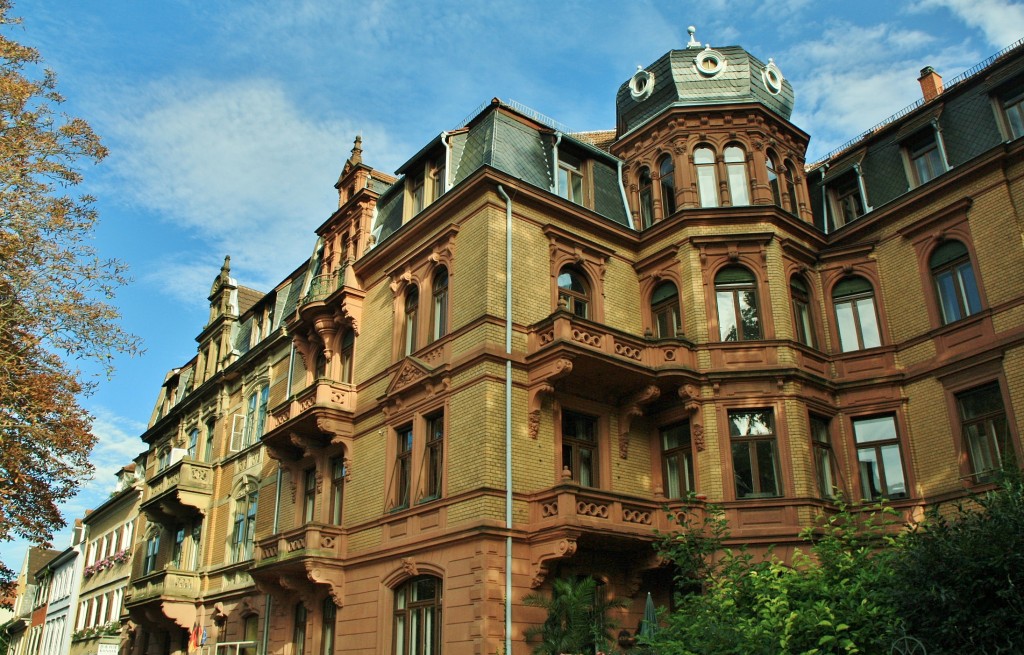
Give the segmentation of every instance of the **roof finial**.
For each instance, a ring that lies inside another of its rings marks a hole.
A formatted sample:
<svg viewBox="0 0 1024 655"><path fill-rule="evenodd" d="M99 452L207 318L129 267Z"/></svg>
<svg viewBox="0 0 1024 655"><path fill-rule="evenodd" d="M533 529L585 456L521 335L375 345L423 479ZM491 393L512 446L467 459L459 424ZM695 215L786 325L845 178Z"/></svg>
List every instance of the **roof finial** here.
<svg viewBox="0 0 1024 655"><path fill-rule="evenodd" d="M687 27L687 31L689 35L689 40L687 44L687 48L698 48L702 45L695 38L696 27L692 25Z"/></svg>
<svg viewBox="0 0 1024 655"><path fill-rule="evenodd" d="M228 274L230 271L230 255L226 255L221 270L221 274Z"/></svg>
<svg viewBox="0 0 1024 655"><path fill-rule="evenodd" d="M362 157L361 159L362 150L361 146L362 142L361 134L357 134L349 161L352 164L358 164L362 163Z"/></svg>

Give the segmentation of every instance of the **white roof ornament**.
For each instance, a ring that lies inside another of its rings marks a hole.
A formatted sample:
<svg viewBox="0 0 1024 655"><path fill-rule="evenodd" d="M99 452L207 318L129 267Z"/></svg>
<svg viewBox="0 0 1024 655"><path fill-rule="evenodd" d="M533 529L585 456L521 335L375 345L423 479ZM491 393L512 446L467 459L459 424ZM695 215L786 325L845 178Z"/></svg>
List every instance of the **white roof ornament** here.
<svg viewBox="0 0 1024 655"><path fill-rule="evenodd" d="M698 48L702 45L695 39L695 35L696 27L691 25L692 26L688 26L687 31L689 35L689 40L687 44L687 48Z"/></svg>

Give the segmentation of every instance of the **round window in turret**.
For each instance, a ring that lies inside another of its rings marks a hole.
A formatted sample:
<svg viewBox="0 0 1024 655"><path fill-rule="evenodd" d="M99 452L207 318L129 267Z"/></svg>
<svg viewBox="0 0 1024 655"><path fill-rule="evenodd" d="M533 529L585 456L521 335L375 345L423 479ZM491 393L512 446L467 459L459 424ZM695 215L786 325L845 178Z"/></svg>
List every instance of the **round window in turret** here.
<svg viewBox="0 0 1024 655"><path fill-rule="evenodd" d="M783 76L781 70L776 66L770 57L768 64L762 69L762 76L765 87L768 91L774 95L778 94L782 91L783 83Z"/></svg>
<svg viewBox="0 0 1024 655"><path fill-rule="evenodd" d="M655 79L653 73L639 68L631 79L629 83L630 92L633 99L637 101L642 101L649 97L653 91Z"/></svg>
<svg viewBox="0 0 1024 655"><path fill-rule="evenodd" d="M723 72L726 67L726 59L720 52L713 50L708 46L695 57L694 61L696 69L701 75L708 78L712 78Z"/></svg>

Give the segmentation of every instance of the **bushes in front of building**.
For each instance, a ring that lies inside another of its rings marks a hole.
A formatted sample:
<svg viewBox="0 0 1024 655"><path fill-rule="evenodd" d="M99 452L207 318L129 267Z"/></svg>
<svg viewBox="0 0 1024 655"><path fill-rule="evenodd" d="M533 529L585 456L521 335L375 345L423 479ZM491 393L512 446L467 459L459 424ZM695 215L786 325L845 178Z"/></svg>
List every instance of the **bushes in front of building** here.
<svg viewBox="0 0 1024 655"><path fill-rule="evenodd" d="M861 509L843 505L803 533L808 552L796 552L789 566L773 555L757 559L747 552L723 547L729 535L722 508L692 504L674 518L680 529L661 537L657 550L675 565L676 609L662 616L662 628L645 644L661 655L811 655L891 652L894 644L920 641L929 654L1022 652L1024 642L1024 484L1017 480L1006 483L945 515L934 512L918 527L898 529L896 512L883 504Z"/></svg>

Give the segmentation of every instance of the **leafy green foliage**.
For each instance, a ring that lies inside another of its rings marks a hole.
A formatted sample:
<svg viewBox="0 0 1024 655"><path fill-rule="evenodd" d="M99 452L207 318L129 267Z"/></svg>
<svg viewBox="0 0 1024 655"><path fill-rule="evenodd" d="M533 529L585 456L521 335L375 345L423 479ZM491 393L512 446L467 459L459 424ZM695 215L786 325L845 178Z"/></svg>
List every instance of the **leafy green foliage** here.
<svg viewBox="0 0 1024 655"><path fill-rule="evenodd" d="M529 627L525 633L528 640L540 639L540 643L534 648L534 655L549 655L593 653L596 646L603 650L607 650L612 630L618 627L618 623L608 616L609 611L628 606L628 601L622 598L608 599L594 578L587 577L576 579L555 579L552 583L552 591L550 596L538 593L531 593L523 598L524 605L542 608L548 612L544 624Z"/></svg>
<svg viewBox="0 0 1024 655"><path fill-rule="evenodd" d="M1024 481L1006 480L999 489L974 497L975 507L957 504L949 515L932 511L925 522L908 533L902 555L895 561L891 597L896 609L905 622L908 633L923 641L930 655L969 653L984 654L1024 652Z"/></svg>
<svg viewBox="0 0 1024 655"><path fill-rule="evenodd" d="M824 519L820 528L805 531L803 537L812 543L809 555L797 552L790 567L773 556L758 560L744 550L735 551L723 547L728 535L723 511L714 505L703 508L694 505L675 518L681 530L662 537L658 550L677 566L677 610L666 617L666 624L649 643L657 653L719 655L733 654L768 655L887 652L897 630L897 617L883 599L891 577L892 548L893 539L888 535L891 511L880 507L865 514L851 512L847 507Z"/></svg>

